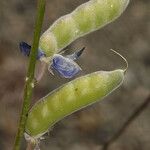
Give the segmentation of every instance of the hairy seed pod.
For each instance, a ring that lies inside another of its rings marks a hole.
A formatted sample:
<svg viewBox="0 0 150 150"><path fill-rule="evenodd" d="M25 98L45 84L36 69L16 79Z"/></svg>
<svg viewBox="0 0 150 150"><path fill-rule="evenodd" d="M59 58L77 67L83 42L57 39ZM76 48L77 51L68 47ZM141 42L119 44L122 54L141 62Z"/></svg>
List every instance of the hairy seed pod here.
<svg viewBox="0 0 150 150"><path fill-rule="evenodd" d="M28 115L26 126L25 130L28 135L34 138L38 138L45 133L57 122L66 116L70 115L72 113L97 101L100 100L110 93L115 89L120 86L124 78L124 70L118 69L117 70L111 71L100 71L83 76L76 79L72 81L53 91L45 97L43 98L34 105L30 111Z"/></svg>
<svg viewBox="0 0 150 150"><path fill-rule="evenodd" d="M41 36L39 44L39 48L43 50L48 57L51 57L53 54L58 52L76 39L82 36L98 29L114 20L121 15L121 14L125 9L127 6L129 2L129 0L90 0L90 1L83 4L76 8L73 12L62 17L53 23L47 31Z"/></svg>

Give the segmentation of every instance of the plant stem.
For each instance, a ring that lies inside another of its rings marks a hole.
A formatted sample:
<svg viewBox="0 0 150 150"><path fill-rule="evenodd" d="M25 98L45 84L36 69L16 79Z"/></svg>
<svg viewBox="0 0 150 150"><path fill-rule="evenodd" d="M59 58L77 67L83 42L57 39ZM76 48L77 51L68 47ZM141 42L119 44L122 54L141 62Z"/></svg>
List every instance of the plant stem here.
<svg viewBox="0 0 150 150"><path fill-rule="evenodd" d="M26 150L33 150L35 148L35 144L29 141L28 141Z"/></svg>
<svg viewBox="0 0 150 150"><path fill-rule="evenodd" d="M33 91L34 85L34 75L36 62L36 58L38 51L38 47L40 35L42 25L44 16L45 8L45 0L38 0L37 16L36 18L34 34L32 48L30 57L29 62L25 85L24 90L23 102L22 109L20 116L20 119L18 129L16 136L15 143L13 149L14 150L19 150L21 145L22 138L24 133L25 126L28 113L28 112L30 105Z"/></svg>

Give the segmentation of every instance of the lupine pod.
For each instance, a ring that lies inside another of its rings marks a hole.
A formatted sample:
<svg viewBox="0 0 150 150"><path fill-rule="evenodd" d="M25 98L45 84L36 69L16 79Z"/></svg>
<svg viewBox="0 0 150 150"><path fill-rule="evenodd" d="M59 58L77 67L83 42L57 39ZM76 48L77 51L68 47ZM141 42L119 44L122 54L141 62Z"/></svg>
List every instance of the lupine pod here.
<svg viewBox="0 0 150 150"><path fill-rule="evenodd" d="M83 76L76 79L72 81L53 91L45 97L43 98L34 105L30 111L28 115L27 122L25 130L28 135L34 138L38 138L46 132L57 122L66 116L67 116L74 112L101 99L110 93L119 86L122 82L124 78L124 70L118 69L119 70L109 71L100 71Z"/></svg>
<svg viewBox="0 0 150 150"><path fill-rule="evenodd" d="M98 29L114 20L121 15L121 14L125 9L127 6L129 2L129 0L91 0L76 8L73 12L62 17L53 23L47 31L42 35L40 39L39 48L43 50L46 54L48 57L53 55L53 54L58 52L76 39L82 36Z"/></svg>

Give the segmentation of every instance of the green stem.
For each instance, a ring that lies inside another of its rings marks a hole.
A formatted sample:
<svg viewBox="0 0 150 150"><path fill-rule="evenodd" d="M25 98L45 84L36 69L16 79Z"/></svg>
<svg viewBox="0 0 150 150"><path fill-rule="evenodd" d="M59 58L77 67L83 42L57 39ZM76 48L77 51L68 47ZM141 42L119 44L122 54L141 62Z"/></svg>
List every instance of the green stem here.
<svg viewBox="0 0 150 150"><path fill-rule="evenodd" d="M30 142L32 141L28 141L26 150L33 150L35 147L36 146L35 143Z"/></svg>
<svg viewBox="0 0 150 150"><path fill-rule="evenodd" d="M36 62L36 58L38 51L38 47L40 35L42 25L44 16L45 8L45 0L39 0L38 2L37 15L35 24L35 28L33 41L31 53L29 63L26 79L26 81L24 91L23 103L22 110L20 115L20 119L18 129L16 136L15 143L13 149L14 150L19 150L20 148L22 139L24 132L27 116L31 101L34 85L34 75Z"/></svg>

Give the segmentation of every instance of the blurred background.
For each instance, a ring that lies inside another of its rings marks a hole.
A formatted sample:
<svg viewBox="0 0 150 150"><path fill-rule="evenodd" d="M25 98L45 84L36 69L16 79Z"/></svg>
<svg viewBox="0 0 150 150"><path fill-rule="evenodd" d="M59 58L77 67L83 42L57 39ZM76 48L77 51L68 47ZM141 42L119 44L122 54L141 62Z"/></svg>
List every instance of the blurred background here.
<svg viewBox="0 0 150 150"><path fill-rule="evenodd" d="M150 150L150 105L145 108L126 128L117 139L112 142L106 149L102 146L111 139L134 112L150 95L150 0L131 0L128 8L122 16L112 23L97 31L75 41L70 46L69 44L67 53L69 53L84 46L87 48L78 62L83 70L79 75L79 76L99 70L111 70L125 66L120 58L108 50L112 48L116 50L124 56L129 61L129 68L126 75L125 80L122 86L103 100L86 108L75 113L56 124L50 134L45 136L47 138L41 142L41 150L100 150L104 149L115 150ZM7 0L3 1L1 0L0 3L0 150L11 150L14 140L21 108L24 84L28 60L20 52L18 45L20 41L25 41L31 44L32 42L37 0ZM44 32L55 20L61 16L71 12L73 10L79 5L87 1L88 0L47 0L46 11L42 32ZM34 92L32 104L52 90L69 81L61 78L57 75L53 76L46 71L45 75L35 89ZM22 149L23 150L25 149L25 143L23 140Z"/></svg>

